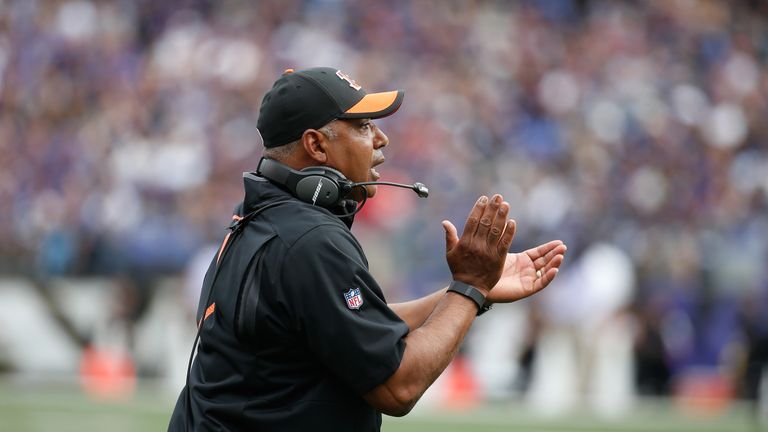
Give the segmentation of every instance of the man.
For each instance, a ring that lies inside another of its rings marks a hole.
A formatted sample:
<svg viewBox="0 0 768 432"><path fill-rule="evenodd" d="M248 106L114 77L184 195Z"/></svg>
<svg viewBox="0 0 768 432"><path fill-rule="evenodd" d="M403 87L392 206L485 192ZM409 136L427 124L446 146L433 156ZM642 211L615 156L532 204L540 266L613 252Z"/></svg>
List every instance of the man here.
<svg viewBox="0 0 768 432"><path fill-rule="evenodd" d="M266 149L258 170L245 176L245 197L235 217L232 240L225 241L207 273L199 309L200 343L188 380L171 419L170 430L338 431L379 431L382 414L404 416L451 361L475 317L492 303L514 301L543 289L555 277L567 248L557 240L519 254L507 254L515 231L515 222L507 218L509 206L500 195L480 198L471 211L461 238L452 222L444 221L447 260L454 280L448 288L411 302L388 305L370 272L363 250L350 231L355 207L376 194L376 185L354 185L380 179L375 167L385 161L382 152L389 139L371 120L393 114L401 105L403 91L368 94L345 73L328 67L286 72L263 98L258 125Z"/></svg>

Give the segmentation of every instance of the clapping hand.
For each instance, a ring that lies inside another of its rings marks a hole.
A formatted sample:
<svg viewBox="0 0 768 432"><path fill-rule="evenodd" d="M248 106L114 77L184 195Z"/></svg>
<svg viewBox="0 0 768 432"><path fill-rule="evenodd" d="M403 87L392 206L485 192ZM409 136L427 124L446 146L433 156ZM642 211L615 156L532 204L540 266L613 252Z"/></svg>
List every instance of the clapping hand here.
<svg viewBox="0 0 768 432"><path fill-rule="evenodd" d="M449 221L443 221L443 225L446 235L446 258L454 280L460 281L472 285L479 289L487 296L489 291L496 285L503 274L508 252L515 230L515 222L507 217L510 207L501 195L497 194L490 198L483 196L476 202L468 217L462 236L458 237L456 227Z"/></svg>
<svg viewBox="0 0 768 432"><path fill-rule="evenodd" d="M528 297L542 290L549 285L558 273L559 268L563 261L567 247L561 240L554 240L519 253L508 253L504 264L504 268L501 277L487 297L487 301L493 303L509 303Z"/></svg>

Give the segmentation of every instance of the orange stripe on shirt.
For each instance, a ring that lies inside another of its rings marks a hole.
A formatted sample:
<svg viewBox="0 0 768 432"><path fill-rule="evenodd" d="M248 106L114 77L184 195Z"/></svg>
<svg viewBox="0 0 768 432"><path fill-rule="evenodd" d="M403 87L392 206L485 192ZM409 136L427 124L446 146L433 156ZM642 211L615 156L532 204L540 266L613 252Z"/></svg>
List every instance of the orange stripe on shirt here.
<svg viewBox="0 0 768 432"><path fill-rule="evenodd" d="M218 264L221 258L223 252L227 244L230 237L231 233L227 233L223 241L219 251L217 255L217 264Z"/></svg>
<svg viewBox="0 0 768 432"><path fill-rule="evenodd" d="M215 310L215 302L214 302L206 309L203 320L204 322Z"/></svg>
<svg viewBox="0 0 768 432"><path fill-rule="evenodd" d="M225 237L219 251L217 255L217 264L219 263L222 254L230 237L231 232L225 236ZM232 218L235 221L239 221L243 219L244 218L238 215L233 215Z"/></svg>

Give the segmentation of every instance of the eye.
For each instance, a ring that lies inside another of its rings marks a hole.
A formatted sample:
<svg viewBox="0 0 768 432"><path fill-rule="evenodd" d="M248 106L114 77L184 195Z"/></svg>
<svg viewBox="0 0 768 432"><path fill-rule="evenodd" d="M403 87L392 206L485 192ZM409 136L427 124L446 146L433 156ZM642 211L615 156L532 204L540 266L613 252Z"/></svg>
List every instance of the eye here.
<svg viewBox="0 0 768 432"><path fill-rule="evenodd" d="M372 121L366 121L360 125L361 129L367 131L372 129L373 128L373 124Z"/></svg>

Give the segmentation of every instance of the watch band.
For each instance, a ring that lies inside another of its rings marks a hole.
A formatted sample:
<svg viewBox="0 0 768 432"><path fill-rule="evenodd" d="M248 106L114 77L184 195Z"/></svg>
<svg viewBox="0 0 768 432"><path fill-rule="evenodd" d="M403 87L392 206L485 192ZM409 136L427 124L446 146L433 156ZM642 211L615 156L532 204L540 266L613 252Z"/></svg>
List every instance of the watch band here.
<svg viewBox="0 0 768 432"><path fill-rule="evenodd" d="M492 303L486 303L479 309L476 316L479 316L483 314L492 309L493 305Z"/></svg>
<svg viewBox="0 0 768 432"><path fill-rule="evenodd" d="M478 305L478 316L490 309L490 305L486 306L485 303L485 295L478 289L466 283L453 280L447 290L455 292L465 296L473 300Z"/></svg>

